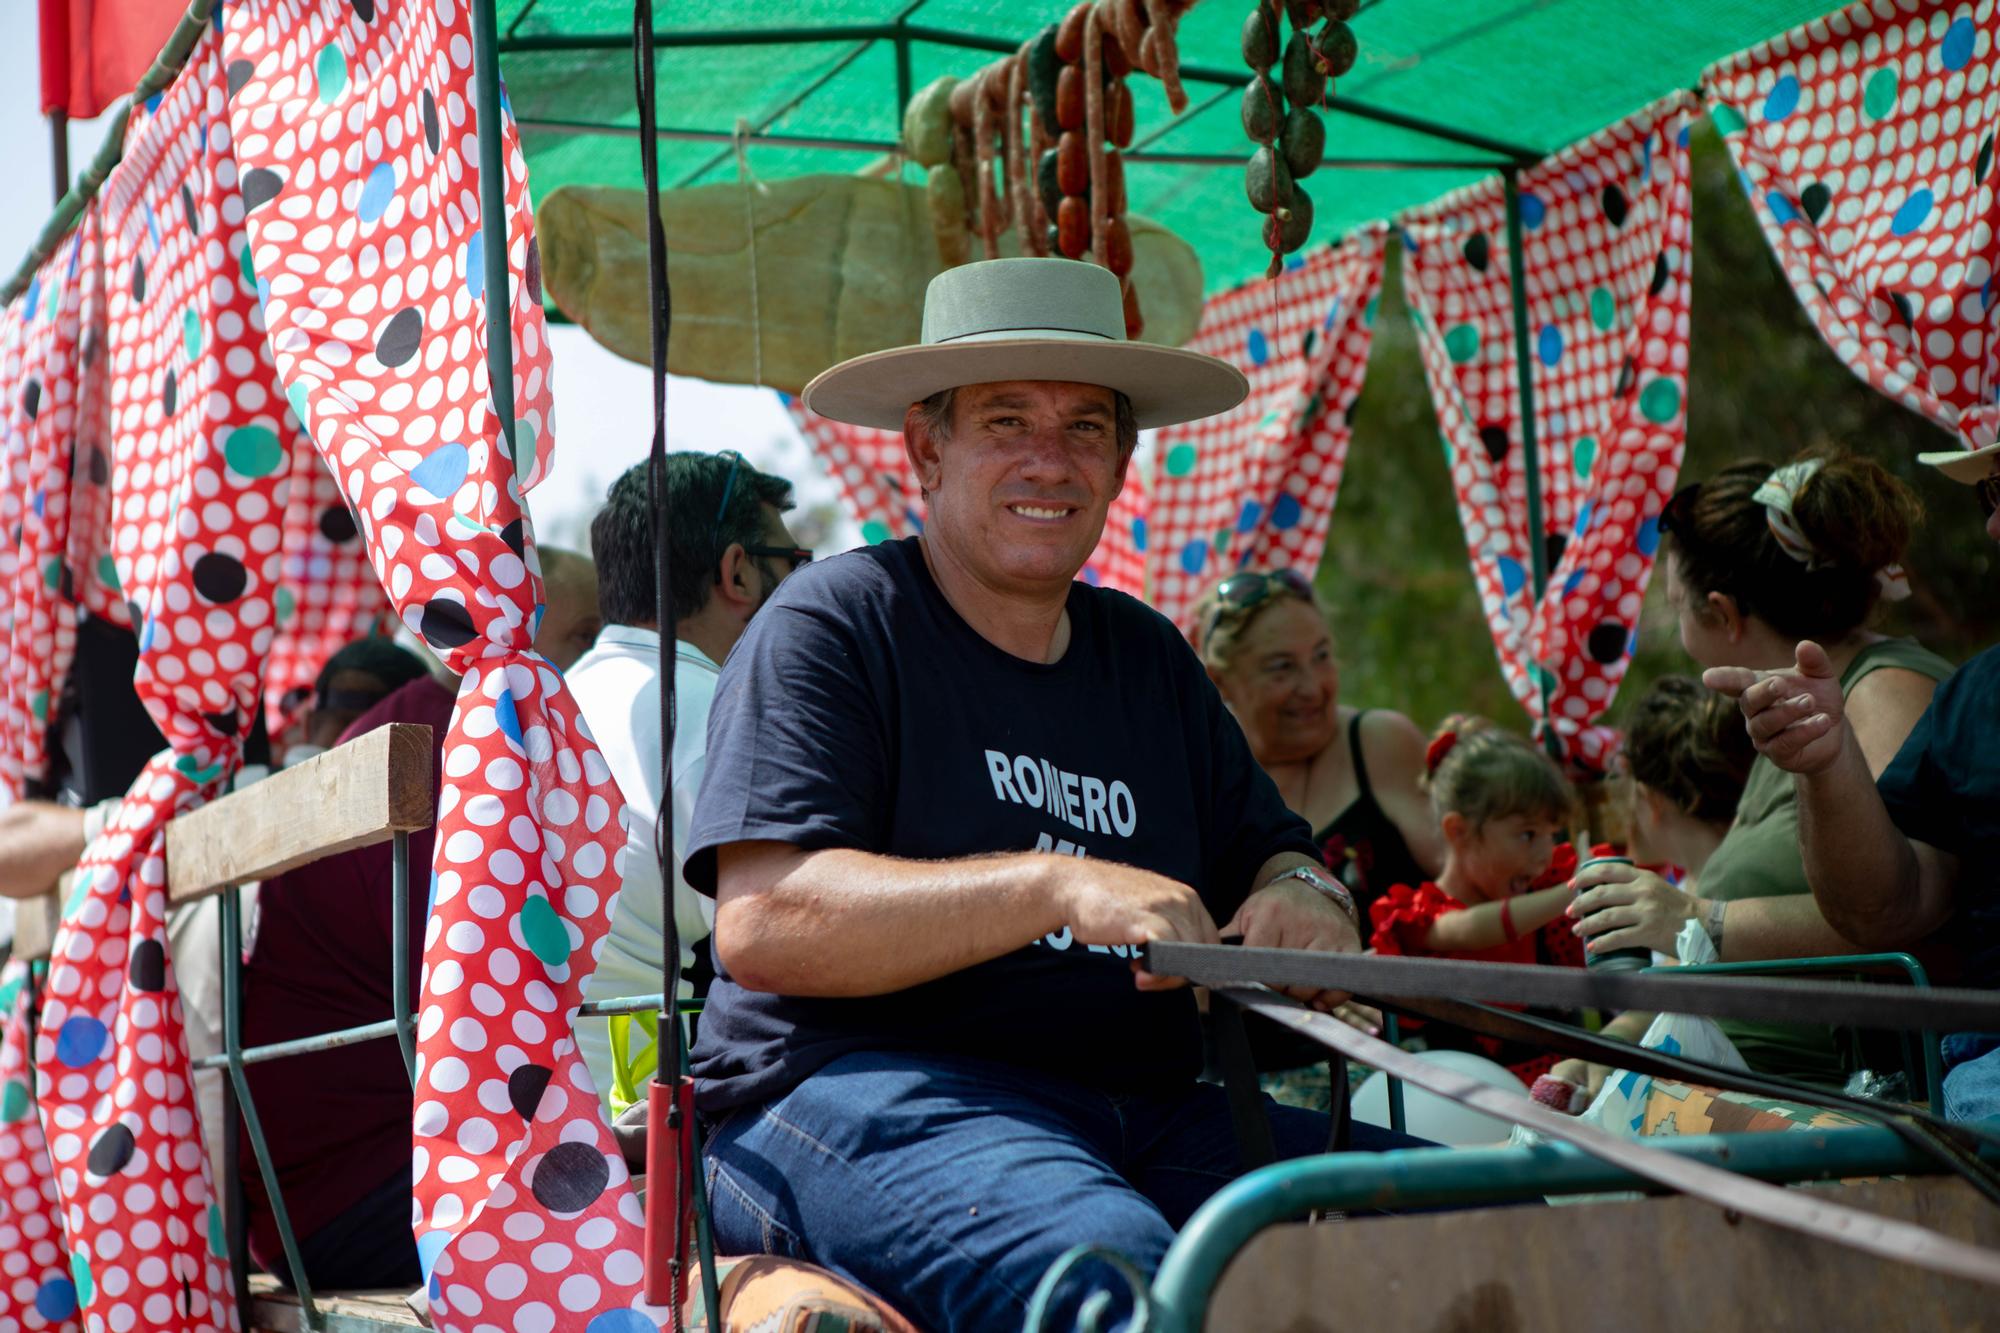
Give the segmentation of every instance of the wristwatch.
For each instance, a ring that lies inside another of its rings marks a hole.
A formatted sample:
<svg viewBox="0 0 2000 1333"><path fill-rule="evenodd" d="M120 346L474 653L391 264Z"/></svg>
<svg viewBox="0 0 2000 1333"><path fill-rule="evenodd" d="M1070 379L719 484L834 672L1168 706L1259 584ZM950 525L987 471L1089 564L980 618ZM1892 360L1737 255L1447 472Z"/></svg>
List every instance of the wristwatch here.
<svg viewBox="0 0 2000 1333"><path fill-rule="evenodd" d="M1348 889L1315 865L1301 865L1280 873L1267 882L1263 887L1270 888L1285 880L1297 880L1318 892L1330 900L1344 912L1359 932L1360 926L1357 904Z"/></svg>

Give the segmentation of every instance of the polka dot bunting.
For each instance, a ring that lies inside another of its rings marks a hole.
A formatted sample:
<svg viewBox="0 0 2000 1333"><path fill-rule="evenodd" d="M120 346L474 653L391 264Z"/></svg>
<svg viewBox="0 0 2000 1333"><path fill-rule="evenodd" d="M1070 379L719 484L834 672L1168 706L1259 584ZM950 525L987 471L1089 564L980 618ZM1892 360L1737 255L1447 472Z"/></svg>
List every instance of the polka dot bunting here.
<svg viewBox="0 0 2000 1333"><path fill-rule="evenodd" d="M1993 277L2000 260L2000 176L1991 170L1995 132L2000 126L2000 6L1991 0L1944 3L1879 0L1851 6L1719 63L1703 77L1715 122L1735 159L1759 222L1784 274L1823 339L1861 380L1977 448L2000 440L2000 318ZM1751 113L1774 99L1790 108L1782 118Z"/></svg>
<svg viewBox="0 0 2000 1333"><path fill-rule="evenodd" d="M1505 235L1505 198L1498 180L1468 188L1401 219L1419 247L1405 252L1405 278L1426 373L1443 432L1475 579L1510 690L1544 733L1551 729L1573 765L1600 767L1610 736L1591 724L1608 706L1629 661L1631 639L1657 546L1657 516L1671 493L1684 447L1690 253L1688 153L1681 137L1693 100L1678 94L1522 173L1523 199L1537 199L1540 222L1523 236L1544 532L1529 533L1510 288L1504 264L1472 264L1464 253L1465 235ZM1537 605L1529 576L1534 542L1550 557L1548 589ZM1744 113L1785 109L1783 94Z"/></svg>
<svg viewBox="0 0 2000 1333"><path fill-rule="evenodd" d="M529 649L543 594L524 493L546 471L552 442L546 331L532 288L532 213L518 131L503 122L516 421L494 420L487 378L484 271L463 263L479 227L478 158L467 7L451 3L382 11L337 0L227 8L223 42L238 83L226 106L240 172L261 197L245 220L280 383L328 466L347 517L321 509L315 530L362 546L400 621L427 641L464 680L446 742L418 1027L411 1218L438 1329L581 1327L606 1314L641 1310L643 1216L569 1028L616 899L623 842L616 787L557 672Z"/></svg>

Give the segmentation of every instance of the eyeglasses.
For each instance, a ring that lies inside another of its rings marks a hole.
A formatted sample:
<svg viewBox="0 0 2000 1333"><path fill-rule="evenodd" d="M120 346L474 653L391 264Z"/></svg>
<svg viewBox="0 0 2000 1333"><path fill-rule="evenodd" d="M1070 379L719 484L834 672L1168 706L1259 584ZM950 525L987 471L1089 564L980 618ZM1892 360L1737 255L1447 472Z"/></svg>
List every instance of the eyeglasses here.
<svg viewBox="0 0 2000 1333"><path fill-rule="evenodd" d="M1216 604L1211 611L1203 628L1201 642L1205 644L1225 614L1247 612L1278 593L1288 592L1304 600L1312 601L1311 583L1296 570L1287 568L1273 571L1238 573L1223 580L1216 589Z"/></svg>
<svg viewBox="0 0 2000 1333"><path fill-rule="evenodd" d="M814 558L813 552L809 549L766 545L744 545L743 550L754 558L786 559L789 563L788 574L795 572Z"/></svg>
<svg viewBox="0 0 2000 1333"><path fill-rule="evenodd" d="M2000 506L2000 474L1986 476L1975 484L1976 494L1984 516L1990 518Z"/></svg>

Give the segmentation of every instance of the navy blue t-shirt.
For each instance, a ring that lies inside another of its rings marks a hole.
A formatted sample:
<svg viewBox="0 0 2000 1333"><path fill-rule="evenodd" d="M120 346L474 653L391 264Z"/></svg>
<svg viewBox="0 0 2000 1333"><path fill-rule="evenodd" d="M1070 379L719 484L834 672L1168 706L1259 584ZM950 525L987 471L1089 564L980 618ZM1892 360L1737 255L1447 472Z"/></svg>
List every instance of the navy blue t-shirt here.
<svg viewBox="0 0 2000 1333"><path fill-rule="evenodd" d="M1938 936L1964 956L1966 985L2000 988L2000 646L1976 655L1941 685L1894 759L1878 779L1878 789L1895 824L1906 835L1957 857L1960 875L1954 893L1954 915Z"/></svg>
<svg viewBox="0 0 2000 1333"><path fill-rule="evenodd" d="M706 777L696 805L685 875L695 889L713 894L719 845L770 839L809 849L844 848L928 861L1036 849L1112 860L1151 870L1196 888L1218 924L1232 917L1264 861L1284 851L1315 857L1308 826L1285 807L1190 648L1167 620L1129 596L1076 583L1068 599L1072 638L1060 662L1039 665L1014 657L978 634L950 606L931 577L916 539L878 545L809 566L783 584L727 659L709 719ZM837 1056L857 1050L935 1050L990 1058L1116 1090L1185 1085L1199 1073L1201 1036L1190 991L1138 992L1126 949L1074 944L1066 929L982 964L896 993L866 998L796 998L744 990L719 963L693 1052L699 1104L711 1111L773 1099Z"/></svg>

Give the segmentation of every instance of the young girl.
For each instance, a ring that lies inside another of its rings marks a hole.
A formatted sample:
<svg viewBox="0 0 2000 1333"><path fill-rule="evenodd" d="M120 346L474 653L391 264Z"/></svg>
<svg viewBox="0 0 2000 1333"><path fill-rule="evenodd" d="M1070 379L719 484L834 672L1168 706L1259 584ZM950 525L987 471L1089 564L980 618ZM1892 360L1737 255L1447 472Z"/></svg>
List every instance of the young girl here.
<svg viewBox="0 0 2000 1333"><path fill-rule="evenodd" d="M1455 718L1447 722L1429 746L1427 787L1449 851L1437 882L1394 886L1371 908L1372 948L1380 954L1442 956L1501 962L1582 966L1582 949L1564 917L1578 860L1566 838L1574 806L1574 791L1554 763L1531 744L1481 719ZM1462 1047L1500 1061L1528 1085L1551 1068L1555 1058L1535 1049L1466 1034L1441 1024L1424 1028L1429 1044Z"/></svg>

